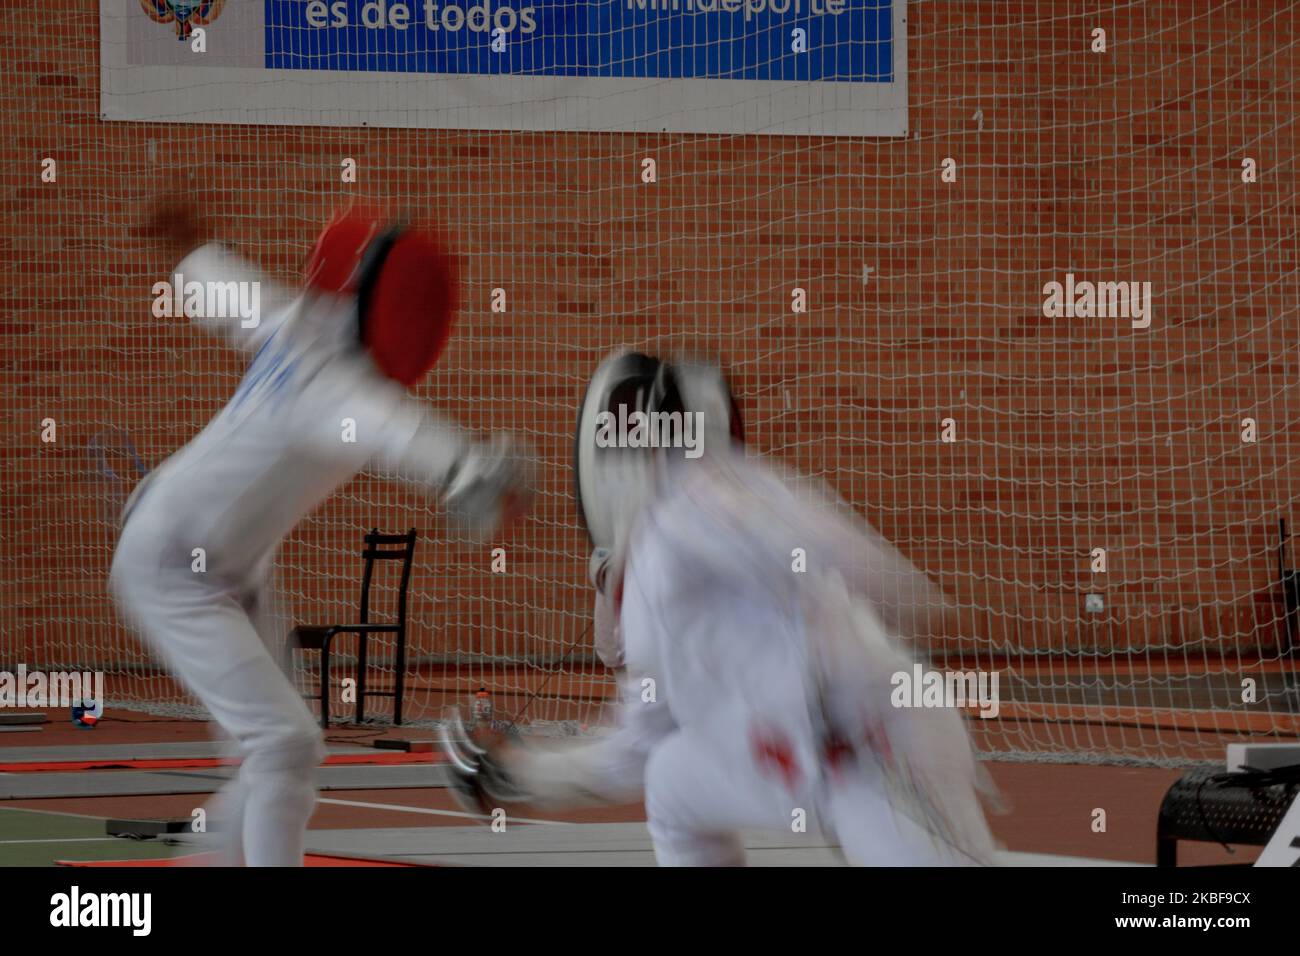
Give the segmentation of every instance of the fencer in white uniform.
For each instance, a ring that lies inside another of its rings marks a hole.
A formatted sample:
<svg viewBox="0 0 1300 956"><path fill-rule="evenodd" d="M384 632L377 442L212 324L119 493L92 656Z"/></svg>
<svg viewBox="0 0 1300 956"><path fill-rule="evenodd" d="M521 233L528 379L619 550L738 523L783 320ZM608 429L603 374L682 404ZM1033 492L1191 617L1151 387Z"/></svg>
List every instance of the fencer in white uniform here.
<svg viewBox="0 0 1300 956"><path fill-rule="evenodd" d="M595 407L604 409L634 393L639 408L698 409L723 427L704 427L709 450L696 460L665 452L642 454L631 472L623 460L584 456L580 431L578 459L585 517L599 547L591 568L598 589L597 646L620 647L626 668L619 729L604 739L572 747L500 746L470 756L460 791L482 807L507 798L545 807L631 799L643 794L656 856L661 865L736 865L744 862L742 829L822 833L837 841L849 862L868 865L960 865L992 862L994 845L978 799L984 784L959 715L951 710L912 711L891 705L892 675L910 670L912 660L895 634L920 630L922 617L942 606L942 596L894 549L836 500L746 455L734 441L734 405L717 370L661 365L654 377L675 383L630 389L609 385L608 363L594 376Z"/></svg>
<svg viewBox="0 0 1300 956"><path fill-rule="evenodd" d="M256 320L195 314L193 320L255 356L233 397L200 433L143 480L129 501L111 572L112 587L123 613L236 744L242 760L237 778L221 795L211 814L228 838L228 860L255 865L301 865L305 827L314 806L316 769L324 754L321 732L301 696L281 669L271 583L273 557L284 536L336 489L366 467L440 493L472 532L483 534L517 512L528 494L524 470L504 436L480 445L421 406L405 391L437 358L454 309L454 277L435 243L412 231L381 233L376 222L345 215L322 234L304 291L282 287L221 246L209 244L192 251L175 269L189 282L258 282L262 307Z"/></svg>

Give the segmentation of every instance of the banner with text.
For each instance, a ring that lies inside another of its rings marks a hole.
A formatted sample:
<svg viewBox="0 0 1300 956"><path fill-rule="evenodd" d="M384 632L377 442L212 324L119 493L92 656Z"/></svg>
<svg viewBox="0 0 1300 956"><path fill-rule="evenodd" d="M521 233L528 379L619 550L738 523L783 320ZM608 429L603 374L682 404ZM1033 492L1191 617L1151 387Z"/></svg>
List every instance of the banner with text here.
<svg viewBox="0 0 1300 956"><path fill-rule="evenodd" d="M102 118L176 122L383 126L477 129L660 131L876 136L906 136L906 0L101 0Z"/></svg>

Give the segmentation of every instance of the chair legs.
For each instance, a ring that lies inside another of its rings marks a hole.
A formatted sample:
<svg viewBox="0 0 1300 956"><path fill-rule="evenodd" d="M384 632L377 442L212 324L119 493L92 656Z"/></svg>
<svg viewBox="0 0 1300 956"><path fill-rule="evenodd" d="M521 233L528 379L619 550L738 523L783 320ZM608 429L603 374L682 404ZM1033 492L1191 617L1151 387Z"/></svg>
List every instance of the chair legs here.
<svg viewBox="0 0 1300 956"><path fill-rule="evenodd" d="M366 697L366 681L368 670L368 657L369 635L361 633L358 637L359 644L358 653L357 684L357 698L355 708L354 724L363 724L365 719L364 712Z"/></svg>
<svg viewBox="0 0 1300 956"><path fill-rule="evenodd" d="M321 725L323 729L328 730L330 717L330 648L333 636L325 639L321 650L320 705Z"/></svg>
<svg viewBox="0 0 1300 956"><path fill-rule="evenodd" d="M403 718L403 701L405 689L405 673L406 653L404 633L397 634L395 690L391 695L387 692L370 692L366 689L369 666L369 633L358 634L357 683L356 691L357 695L354 711L354 723L361 724L366 720L365 704L368 696L391 696L395 699L393 704L394 724L401 725ZM319 695L306 698L319 700L320 705L320 721L322 728L328 729L330 720L331 660L332 640L338 634L329 634L323 638L318 649L321 655Z"/></svg>
<svg viewBox="0 0 1300 956"><path fill-rule="evenodd" d="M402 722L402 709L405 681L405 635L403 630L397 634L396 659L395 690L393 708L395 726L400 726Z"/></svg>

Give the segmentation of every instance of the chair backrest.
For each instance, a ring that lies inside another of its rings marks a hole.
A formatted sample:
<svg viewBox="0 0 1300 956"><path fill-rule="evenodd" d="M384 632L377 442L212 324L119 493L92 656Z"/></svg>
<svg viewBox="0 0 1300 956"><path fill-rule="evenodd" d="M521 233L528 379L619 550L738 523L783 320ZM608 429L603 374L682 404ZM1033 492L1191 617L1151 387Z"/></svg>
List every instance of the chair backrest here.
<svg viewBox="0 0 1300 956"><path fill-rule="evenodd" d="M404 534L382 534L375 528L364 536L365 547L363 551L364 567L361 590L359 623L369 624L370 592L375 560L399 560L403 562L398 595L398 625L404 629L406 618L407 594L417 533L414 527Z"/></svg>

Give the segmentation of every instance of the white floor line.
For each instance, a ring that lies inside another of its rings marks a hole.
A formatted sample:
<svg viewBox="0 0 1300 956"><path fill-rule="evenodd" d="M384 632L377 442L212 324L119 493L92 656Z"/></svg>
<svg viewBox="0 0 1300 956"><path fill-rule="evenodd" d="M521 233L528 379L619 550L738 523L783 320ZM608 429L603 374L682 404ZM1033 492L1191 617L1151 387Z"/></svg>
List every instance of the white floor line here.
<svg viewBox="0 0 1300 956"><path fill-rule="evenodd" d="M320 797L317 803L427 815L461 818L480 821L490 821L491 817L466 812L407 806L403 805L366 802ZM507 822L547 825L571 826L578 825L562 821L516 817L507 815Z"/></svg>
<svg viewBox="0 0 1300 956"><path fill-rule="evenodd" d="M345 800L337 798L322 797L318 797L318 803L429 815L453 817L481 821L488 821L490 817L463 812L414 807L397 804L387 804ZM21 807L6 807L0 804L0 811L35 813L83 819L103 820L108 818L101 814L88 814ZM563 821L559 821L517 817L507 815L508 822L547 825L575 825Z"/></svg>
<svg viewBox="0 0 1300 956"><path fill-rule="evenodd" d="M110 818L101 814L89 813L76 813L65 811L57 811L42 809L36 809L28 807L6 806L0 803L0 811L6 811L28 813L36 813L49 815L82 819L105 820Z"/></svg>
<svg viewBox="0 0 1300 956"><path fill-rule="evenodd" d="M1150 867L1154 864L1096 858L1089 858L1046 853L1015 851L1000 851L998 857L1000 865L1016 867Z"/></svg>
<svg viewBox="0 0 1300 956"><path fill-rule="evenodd" d="M0 846L26 844L67 843L110 842L118 842L118 838L110 837L86 837L82 838L58 838L36 839L6 840L0 840Z"/></svg>

